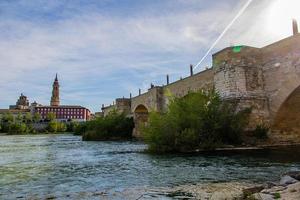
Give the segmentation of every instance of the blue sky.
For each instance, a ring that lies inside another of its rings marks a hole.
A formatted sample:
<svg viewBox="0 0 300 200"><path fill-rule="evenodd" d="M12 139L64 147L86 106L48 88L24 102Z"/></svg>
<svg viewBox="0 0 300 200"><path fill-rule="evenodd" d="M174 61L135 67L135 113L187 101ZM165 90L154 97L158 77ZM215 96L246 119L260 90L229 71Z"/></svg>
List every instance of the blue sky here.
<svg viewBox="0 0 300 200"><path fill-rule="evenodd" d="M205 52L239 10L247 2L244 0L95 0L0 0L0 108L5 108L15 103L20 93L24 93L31 102L36 101L45 105L49 104L52 83L57 72L61 87L61 104L82 105L94 111L99 111L102 104L110 104L115 98L124 96L128 97L130 92L135 96L140 88L145 92L151 84L160 85L165 83L165 75L169 73L171 82L188 75L189 71L188 64L196 64L201 58ZM286 9L295 8L298 0L254 0L249 8L237 21L215 48L212 53L228 46L242 44L260 47L290 35L291 31L291 16L286 14ZM197 70L200 71L211 64L211 54ZM299 17L296 10L295 18Z"/></svg>

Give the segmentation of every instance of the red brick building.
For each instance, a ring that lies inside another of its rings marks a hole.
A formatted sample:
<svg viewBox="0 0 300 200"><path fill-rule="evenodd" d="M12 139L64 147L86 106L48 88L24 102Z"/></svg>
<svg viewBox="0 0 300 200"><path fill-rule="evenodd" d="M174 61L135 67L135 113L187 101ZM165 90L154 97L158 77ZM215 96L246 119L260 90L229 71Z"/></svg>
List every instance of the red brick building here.
<svg viewBox="0 0 300 200"><path fill-rule="evenodd" d="M59 84L57 74L56 75L53 85L52 95L50 103L50 106L46 106L38 105L34 107L34 111L35 113L39 113L41 117L43 120L47 118L48 113L54 113L56 117L57 120L62 121L85 121L90 120L90 116L91 116L90 110L86 108L81 106L65 105L60 105L59 92Z"/></svg>
<svg viewBox="0 0 300 200"><path fill-rule="evenodd" d="M54 113L59 121L86 121L90 119L90 114L91 116L90 110L81 106L62 105L60 106L41 106L35 107L35 112L39 113L41 117L42 120L46 119L48 113Z"/></svg>

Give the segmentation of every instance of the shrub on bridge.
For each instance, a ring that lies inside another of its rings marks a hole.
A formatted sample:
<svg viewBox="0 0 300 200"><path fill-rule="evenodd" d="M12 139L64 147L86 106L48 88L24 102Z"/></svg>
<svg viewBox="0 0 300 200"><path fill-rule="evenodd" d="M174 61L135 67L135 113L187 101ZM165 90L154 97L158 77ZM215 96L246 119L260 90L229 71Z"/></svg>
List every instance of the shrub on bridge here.
<svg viewBox="0 0 300 200"><path fill-rule="evenodd" d="M251 110L248 109L237 112L234 105L228 103L224 103L216 92L212 91L205 92L202 91L198 92L193 92L182 98L174 98L169 105L167 112L163 114L153 113L150 114L148 126L144 128L143 132L146 143L148 143L150 151L166 152L175 151L192 151L199 148L206 149L211 149L226 144L239 144L241 141L241 134L248 122L248 117Z"/></svg>

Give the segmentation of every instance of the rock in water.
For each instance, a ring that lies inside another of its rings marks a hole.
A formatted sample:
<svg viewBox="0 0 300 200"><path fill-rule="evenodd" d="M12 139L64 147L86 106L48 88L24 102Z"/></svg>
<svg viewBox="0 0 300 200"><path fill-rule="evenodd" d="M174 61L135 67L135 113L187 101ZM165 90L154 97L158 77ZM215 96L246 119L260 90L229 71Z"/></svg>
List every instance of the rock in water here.
<svg viewBox="0 0 300 200"><path fill-rule="evenodd" d="M300 181L300 171L291 171L289 172L288 172L285 174L283 174L291 177L299 181Z"/></svg>
<svg viewBox="0 0 300 200"><path fill-rule="evenodd" d="M298 181L290 176L286 175L282 177L280 181L280 185L287 185L292 184L298 182Z"/></svg>
<svg viewBox="0 0 300 200"><path fill-rule="evenodd" d="M263 184L264 188L267 189L271 188L278 185L278 183L271 182L267 182Z"/></svg>
<svg viewBox="0 0 300 200"><path fill-rule="evenodd" d="M243 188L243 193L246 194L252 194L261 192L264 188L263 186L255 186L253 187L248 188L244 189Z"/></svg>
<svg viewBox="0 0 300 200"><path fill-rule="evenodd" d="M274 200L273 195L260 193L256 193L252 196L256 199L263 200Z"/></svg>

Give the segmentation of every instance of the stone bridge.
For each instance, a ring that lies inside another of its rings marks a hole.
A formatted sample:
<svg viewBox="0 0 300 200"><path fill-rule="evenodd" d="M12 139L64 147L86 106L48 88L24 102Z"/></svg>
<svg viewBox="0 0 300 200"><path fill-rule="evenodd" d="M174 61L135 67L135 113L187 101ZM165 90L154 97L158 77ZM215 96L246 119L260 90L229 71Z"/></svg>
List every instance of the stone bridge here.
<svg viewBox="0 0 300 200"><path fill-rule="evenodd" d="M190 76L169 84L167 76L167 85L163 86L152 86L146 93L127 99L117 99L115 105L101 108L105 115L112 108L122 111L126 108L128 114L134 116L135 125L134 136L141 137L140 130L141 125L147 124L149 112L153 111L162 112L166 111L171 94L177 97L185 96L190 91L196 91L201 89L214 88L220 93L222 98L226 100L237 102L240 109L252 106L252 110L249 127L253 128L260 124L264 124L270 126L272 131L271 137L276 140L300 141L300 35L294 22L294 35L282 40L261 48L242 46L228 47L218 52L213 55L213 67L197 74L193 74L192 67Z"/></svg>

